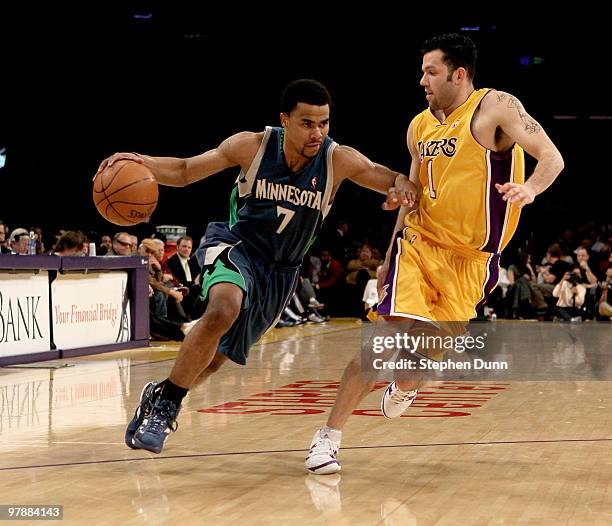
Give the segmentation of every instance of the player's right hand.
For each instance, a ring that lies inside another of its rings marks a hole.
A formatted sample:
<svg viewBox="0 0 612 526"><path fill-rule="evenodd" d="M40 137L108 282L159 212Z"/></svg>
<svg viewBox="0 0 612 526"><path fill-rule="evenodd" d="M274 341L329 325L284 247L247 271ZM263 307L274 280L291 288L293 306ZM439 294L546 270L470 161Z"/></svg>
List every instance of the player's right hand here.
<svg viewBox="0 0 612 526"><path fill-rule="evenodd" d="M397 177L394 186L388 189L385 203L381 206L385 210L394 210L401 206L413 207L415 205L418 192L417 186L406 177L402 175Z"/></svg>
<svg viewBox="0 0 612 526"><path fill-rule="evenodd" d="M116 162L120 160L128 160L136 162L144 165L144 159L139 155L135 153L121 152L123 153L116 153L102 161L94 177L96 176L108 167L112 166Z"/></svg>

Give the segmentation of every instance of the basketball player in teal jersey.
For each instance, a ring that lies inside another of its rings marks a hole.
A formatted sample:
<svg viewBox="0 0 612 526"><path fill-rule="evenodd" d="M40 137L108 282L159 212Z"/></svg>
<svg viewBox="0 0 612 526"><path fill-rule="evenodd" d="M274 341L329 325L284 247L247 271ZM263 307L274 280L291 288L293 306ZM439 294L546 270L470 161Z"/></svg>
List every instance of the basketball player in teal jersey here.
<svg viewBox="0 0 612 526"><path fill-rule="evenodd" d="M331 100L327 89L317 81L304 79L289 83L282 96L280 118L282 127L268 128L262 133L241 132L223 141L217 148L188 159L152 157L127 153L115 154L101 163L99 172L120 159L134 160L147 166L163 186L186 186L230 167L239 166L241 170L231 195L230 218L228 222L208 224L204 243L196 253L202 267L202 297L206 305L205 313L185 338L169 377L160 383L150 382L143 387L139 405L126 431L125 441L128 446L159 453L168 434L176 428L176 419L183 398L200 375L215 372L226 359L245 365L249 348L278 320L295 288L300 264L330 208L339 185L346 179L384 194L397 182L406 188L404 176L371 161L353 148L338 145L328 137ZM412 205L416 191L414 187L407 204Z"/></svg>

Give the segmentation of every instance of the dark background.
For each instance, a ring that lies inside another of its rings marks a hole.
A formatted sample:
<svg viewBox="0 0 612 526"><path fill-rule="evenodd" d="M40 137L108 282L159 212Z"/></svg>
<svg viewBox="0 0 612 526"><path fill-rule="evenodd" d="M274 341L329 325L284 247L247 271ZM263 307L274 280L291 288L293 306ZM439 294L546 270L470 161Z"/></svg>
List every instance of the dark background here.
<svg viewBox="0 0 612 526"><path fill-rule="evenodd" d="M480 46L475 87L496 87L517 95L531 114L540 121L564 156L567 166L555 185L526 209L513 246L545 246L564 228L575 228L586 223L610 221L610 175L608 159L612 120L591 117L612 115L609 81L607 29L594 19L585 24L566 12L563 23L527 14L516 17L507 12L495 18L467 14L443 16L426 12L403 14L403 9L380 6L380 10L329 9L322 4L296 4L297 13L268 8L266 13L235 8L188 7L180 3L157 5L144 2L132 6L88 3L86 7L33 9L17 14L7 44L10 55L2 84L5 93L0 131L0 147L7 146L7 164L0 172L0 217L12 227L41 225L47 234L63 227L101 234L119 230L98 217L91 198L91 180L100 161L116 151L134 151L155 155L192 156L213 147L230 134L278 124L278 99L284 86L294 78L313 77L328 85L334 100L330 135L339 143L354 146L375 161L407 173L409 161L404 136L411 117L426 107L420 81L420 43L434 33L465 30ZM237 171L233 170L183 189L161 187L159 204L150 224L132 229L141 237L158 224L183 224L198 240L209 221L227 218L229 192ZM338 195L327 227L344 217L358 236L387 238L395 217L379 209L383 197L345 182ZM573 116L561 121L554 116Z"/></svg>

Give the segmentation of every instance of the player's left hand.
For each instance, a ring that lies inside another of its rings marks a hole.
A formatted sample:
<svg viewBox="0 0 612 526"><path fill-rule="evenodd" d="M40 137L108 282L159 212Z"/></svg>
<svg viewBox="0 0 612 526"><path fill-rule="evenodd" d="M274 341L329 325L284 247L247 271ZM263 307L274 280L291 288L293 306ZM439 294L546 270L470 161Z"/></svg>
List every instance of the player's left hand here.
<svg viewBox="0 0 612 526"><path fill-rule="evenodd" d="M523 184L509 182L502 185L497 183L495 186L499 193L503 195L503 200L515 205L519 209L523 207L527 204L531 204L534 200L536 196L535 192L527 183Z"/></svg>

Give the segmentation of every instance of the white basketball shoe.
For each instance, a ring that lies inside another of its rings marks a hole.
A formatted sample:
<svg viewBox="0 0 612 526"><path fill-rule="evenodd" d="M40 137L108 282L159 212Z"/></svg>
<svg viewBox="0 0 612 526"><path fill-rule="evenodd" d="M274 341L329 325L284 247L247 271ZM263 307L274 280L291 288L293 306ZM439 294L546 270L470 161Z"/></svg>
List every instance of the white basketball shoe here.
<svg viewBox="0 0 612 526"><path fill-rule="evenodd" d="M341 431L325 427L320 429L315 433L311 444L309 453L305 460L305 465L309 472L321 475L326 475L341 472L341 467L337 459L341 438Z"/></svg>
<svg viewBox="0 0 612 526"><path fill-rule="evenodd" d="M399 389L394 381L386 389L382 398L381 405L381 410L384 416L388 418L395 418L401 416L412 403L415 399L417 395L417 390L406 392Z"/></svg>

